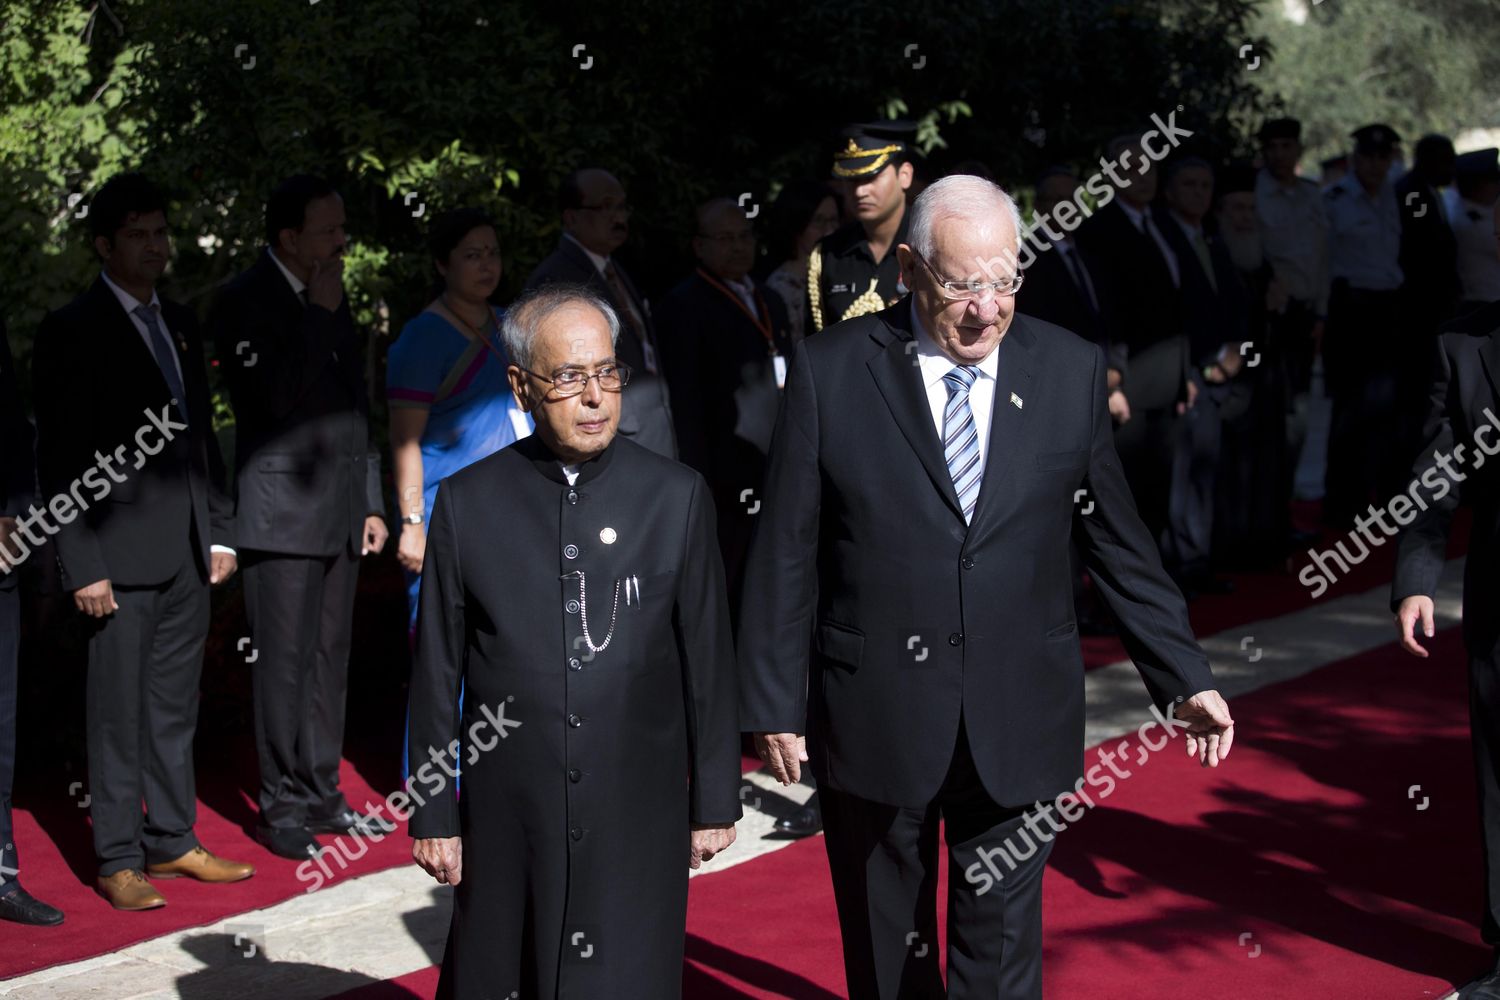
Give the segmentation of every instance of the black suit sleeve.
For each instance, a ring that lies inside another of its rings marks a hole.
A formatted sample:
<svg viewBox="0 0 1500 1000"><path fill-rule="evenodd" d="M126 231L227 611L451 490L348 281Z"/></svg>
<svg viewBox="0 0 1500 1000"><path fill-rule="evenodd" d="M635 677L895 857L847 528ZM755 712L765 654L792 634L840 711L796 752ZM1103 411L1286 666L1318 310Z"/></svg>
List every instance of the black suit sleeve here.
<svg viewBox="0 0 1500 1000"><path fill-rule="evenodd" d="M1154 702L1163 707L1215 686L1207 660L1192 634L1183 597L1162 568L1158 549L1139 516L1114 447L1111 420L1107 410L1106 365L1104 352L1096 347L1093 400L1093 443L1086 481L1087 498L1075 506L1074 535L1092 578L1120 626L1120 635Z"/></svg>
<svg viewBox="0 0 1500 1000"><path fill-rule="evenodd" d="M36 499L36 480L34 442L34 430L24 413L4 323L0 320L0 453L4 460L3 477L0 481L4 493L0 497L0 516L20 517Z"/></svg>
<svg viewBox="0 0 1500 1000"><path fill-rule="evenodd" d="M690 752L690 821L695 824L729 825L740 818L739 729L737 723L735 663L724 570L719 553L714 509L704 479L696 475L686 529L684 563L679 574L674 626L683 672L684 695Z"/></svg>
<svg viewBox="0 0 1500 1000"><path fill-rule="evenodd" d="M805 729L810 647L816 603L821 491L818 415L814 382L806 348L799 344L794 350L784 398L771 445L765 487L765 502L759 514L746 572L740 631L740 728L746 732L802 733Z"/></svg>
<svg viewBox="0 0 1500 1000"><path fill-rule="evenodd" d="M1392 583L1391 607L1394 612L1407 596L1435 596L1445 562L1446 546L1453 515L1459 505L1460 493L1446 473L1434 485L1425 481L1437 467L1430 456L1452 454L1454 443L1453 425L1449 410L1452 379L1450 363L1441 336L1436 343L1428 410L1423 433L1424 447L1418 452L1412 475L1413 480L1420 479L1426 505L1400 535L1397 545L1397 564Z"/></svg>
<svg viewBox="0 0 1500 1000"><path fill-rule="evenodd" d="M221 294L211 313L210 324L219 356L237 406L243 401L252 401L277 421L285 419L312 387L338 350L352 351L357 349L339 315L347 309L347 300L336 314L314 304L303 308L296 331L279 337L280 323L268 314L269 304L247 301L243 289L234 289Z"/></svg>
<svg viewBox="0 0 1500 1000"><path fill-rule="evenodd" d="M450 496L451 488L446 482L439 484L429 527L420 590L415 659L410 683L409 730L409 784L414 802L409 824L410 835L415 838L441 838L461 835L456 789L429 756L431 747L444 752L460 735L459 691L463 673L466 643L464 594L456 516Z"/></svg>
<svg viewBox="0 0 1500 1000"><path fill-rule="evenodd" d="M699 314L682 295L673 295L664 299L658 312L657 323L664 373L667 383L677 439L679 460L702 473L709 472L710 449L708 431L710 424L706 394L708 384L705 357L704 331L699 323Z"/></svg>
<svg viewBox="0 0 1500 1000"><path fill-rule="evenodd" d="M93 429L98 423L93 409L101 396L94 383L100 375L80 332L70 328L58 313L51 313L41 322L33 354L33 391L37 421L37 456L39 484L43 495L50 497L71 492L73 481L95 465ZM65 524L58 522L54 540L64 588L70 592L110 577L99 540L88 518L78 515Z"/></svg>

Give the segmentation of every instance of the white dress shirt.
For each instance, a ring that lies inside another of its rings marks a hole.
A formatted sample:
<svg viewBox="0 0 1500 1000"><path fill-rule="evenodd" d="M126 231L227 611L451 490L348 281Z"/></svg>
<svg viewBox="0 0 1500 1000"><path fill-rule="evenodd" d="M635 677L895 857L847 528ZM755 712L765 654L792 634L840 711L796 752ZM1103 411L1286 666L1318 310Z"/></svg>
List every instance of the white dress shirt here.
<svg viewBox="0 0 1500 1000"><path fill-rule="evenodd" d="M927 396L939 443L944 440L944 416L949 400L949 391L944 376L958 365L942 353L936 341L927 331L916 311L914 300L912 306L912 319L917 347L916 353L921 377ZM997 351L993 350L977 366L979 373L970 389L968 398L978 437L981 477L987 458L988 439L994 401L998 363Z"/></svg>
<svg viewBox="0 0 1500 1000"><path fill-rule="evenodd" d="M155 360L156 354L148 327L143 319L136 315L135 310L143 304L129 293L112 281L106 271L101 271L101 276L107 286L115 296L140 335L151 357ZM169 345L172 343L172 335L167 325L161 309L158 295L153 288L149 305L156 313L158 321ZM182 380L182 371L180 362L175 349L170 352L179 380ZM184 399L182 408L186 411L186 403Z"/></svg>
<svg viewBox="0 0 1500 1000"><path fill-rule="evenodd" d="M572 465L560 462L559 464L569 485L575 485L580 472L578 465Z"/></svg>
<svg viewBox="0 0 1500 1000"><path fill-rule="evenodd" d="M269 249L267 253L288 282L300 300L307 304L306 291L306 284L293 274L280 260L277 254Z"/></svg>

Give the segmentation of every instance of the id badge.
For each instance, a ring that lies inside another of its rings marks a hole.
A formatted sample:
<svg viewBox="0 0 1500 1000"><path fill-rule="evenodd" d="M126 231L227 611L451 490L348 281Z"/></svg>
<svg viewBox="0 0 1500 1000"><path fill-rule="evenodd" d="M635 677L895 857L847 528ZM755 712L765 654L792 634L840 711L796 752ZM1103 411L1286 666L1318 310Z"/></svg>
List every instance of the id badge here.
<svg viewBox="0 0 1500 1000"><path fill-rule="evenodd" d="M787 365L786 358L780 354L776 354L772 358L778 390L784 390L785 386L787 371Z"/></svg>

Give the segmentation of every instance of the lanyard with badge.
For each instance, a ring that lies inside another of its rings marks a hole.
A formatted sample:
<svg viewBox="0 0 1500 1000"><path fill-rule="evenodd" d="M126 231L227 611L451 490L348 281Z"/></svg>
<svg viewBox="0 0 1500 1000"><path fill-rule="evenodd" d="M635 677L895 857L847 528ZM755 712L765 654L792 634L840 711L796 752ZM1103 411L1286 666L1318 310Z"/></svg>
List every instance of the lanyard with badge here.
<svg viewBox="0 0 1500 1000"><path fill-rule="evenodd" d="M769 356L772 361L778 390L783 390L785 386L787 368L786 359L777 348L768 310L759 289L753 290L758 314L751 312L742 298L738 294L717 278L700 267L696 270L700 277L726 297L749 319L766 341Z"/></svg>

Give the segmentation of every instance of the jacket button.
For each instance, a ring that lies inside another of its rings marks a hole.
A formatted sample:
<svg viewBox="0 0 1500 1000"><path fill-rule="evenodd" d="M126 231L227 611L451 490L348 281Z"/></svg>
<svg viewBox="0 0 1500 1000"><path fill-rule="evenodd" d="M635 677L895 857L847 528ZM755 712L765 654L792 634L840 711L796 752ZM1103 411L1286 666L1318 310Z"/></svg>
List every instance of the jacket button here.
<svg viewBox="0 0 1500 1000"><path fill-rule="evenodd" d="M565 606L566 611L571 614L579 612L579 602L575 600L569 600Z"/></svg>
<svg viewBox="0 0 1500 1000"><path fill-rule="evenodd" d="M576 657L569 657L568 664L569 669L576 670L581 669L581 661Z"/></svg>
<svg viewBox="0 0 1500 1000"><path fill-rule="evenodd" d="M569 714L567 718L567 722L570 727L576 728L581 727L583 720L578 714Z"/></svg>
<svg viewBox="0 0 1500 1000"><path fill-rule="evenodd" d="M576 783L580 781L582 776L581 769L573 768L567 772L570 782Z"/></svg>
<svg viewBox="0 0 1500 1000"><path fill-rule="evenodd" d="M564 547L563 553L567 559L576 559L579 553L577 546L572 544L569 544Z"/></svg>
<svg viewBox="0 0 1500 1000"><path fill-rule="evenodd" d="M962 567L966 570L969 570L973 568L975 564L974 560L970 557L964 557L961 563Z"/></svg>
<svg viewBox="0 0 1500 1000"><path fill-rule="evenodd" d="M575 827L570 830L570 837L575 841L580 841L584 835L584 829L577 827Z"/></svg>
<svg viewBox="0 0 1500 1000"><path fill-rule="evenodd" d="M948 637L948 641L951 646L958 646L963 642L964 638L963 634L959 633L953 633Z"/></svg>
<svg viewBox="0 0 1500 1000"><path fill-rule="evenodd" d="M579 502L579 494L574 490L570 490L566 497L568 503L575 505Z"/></svg>

